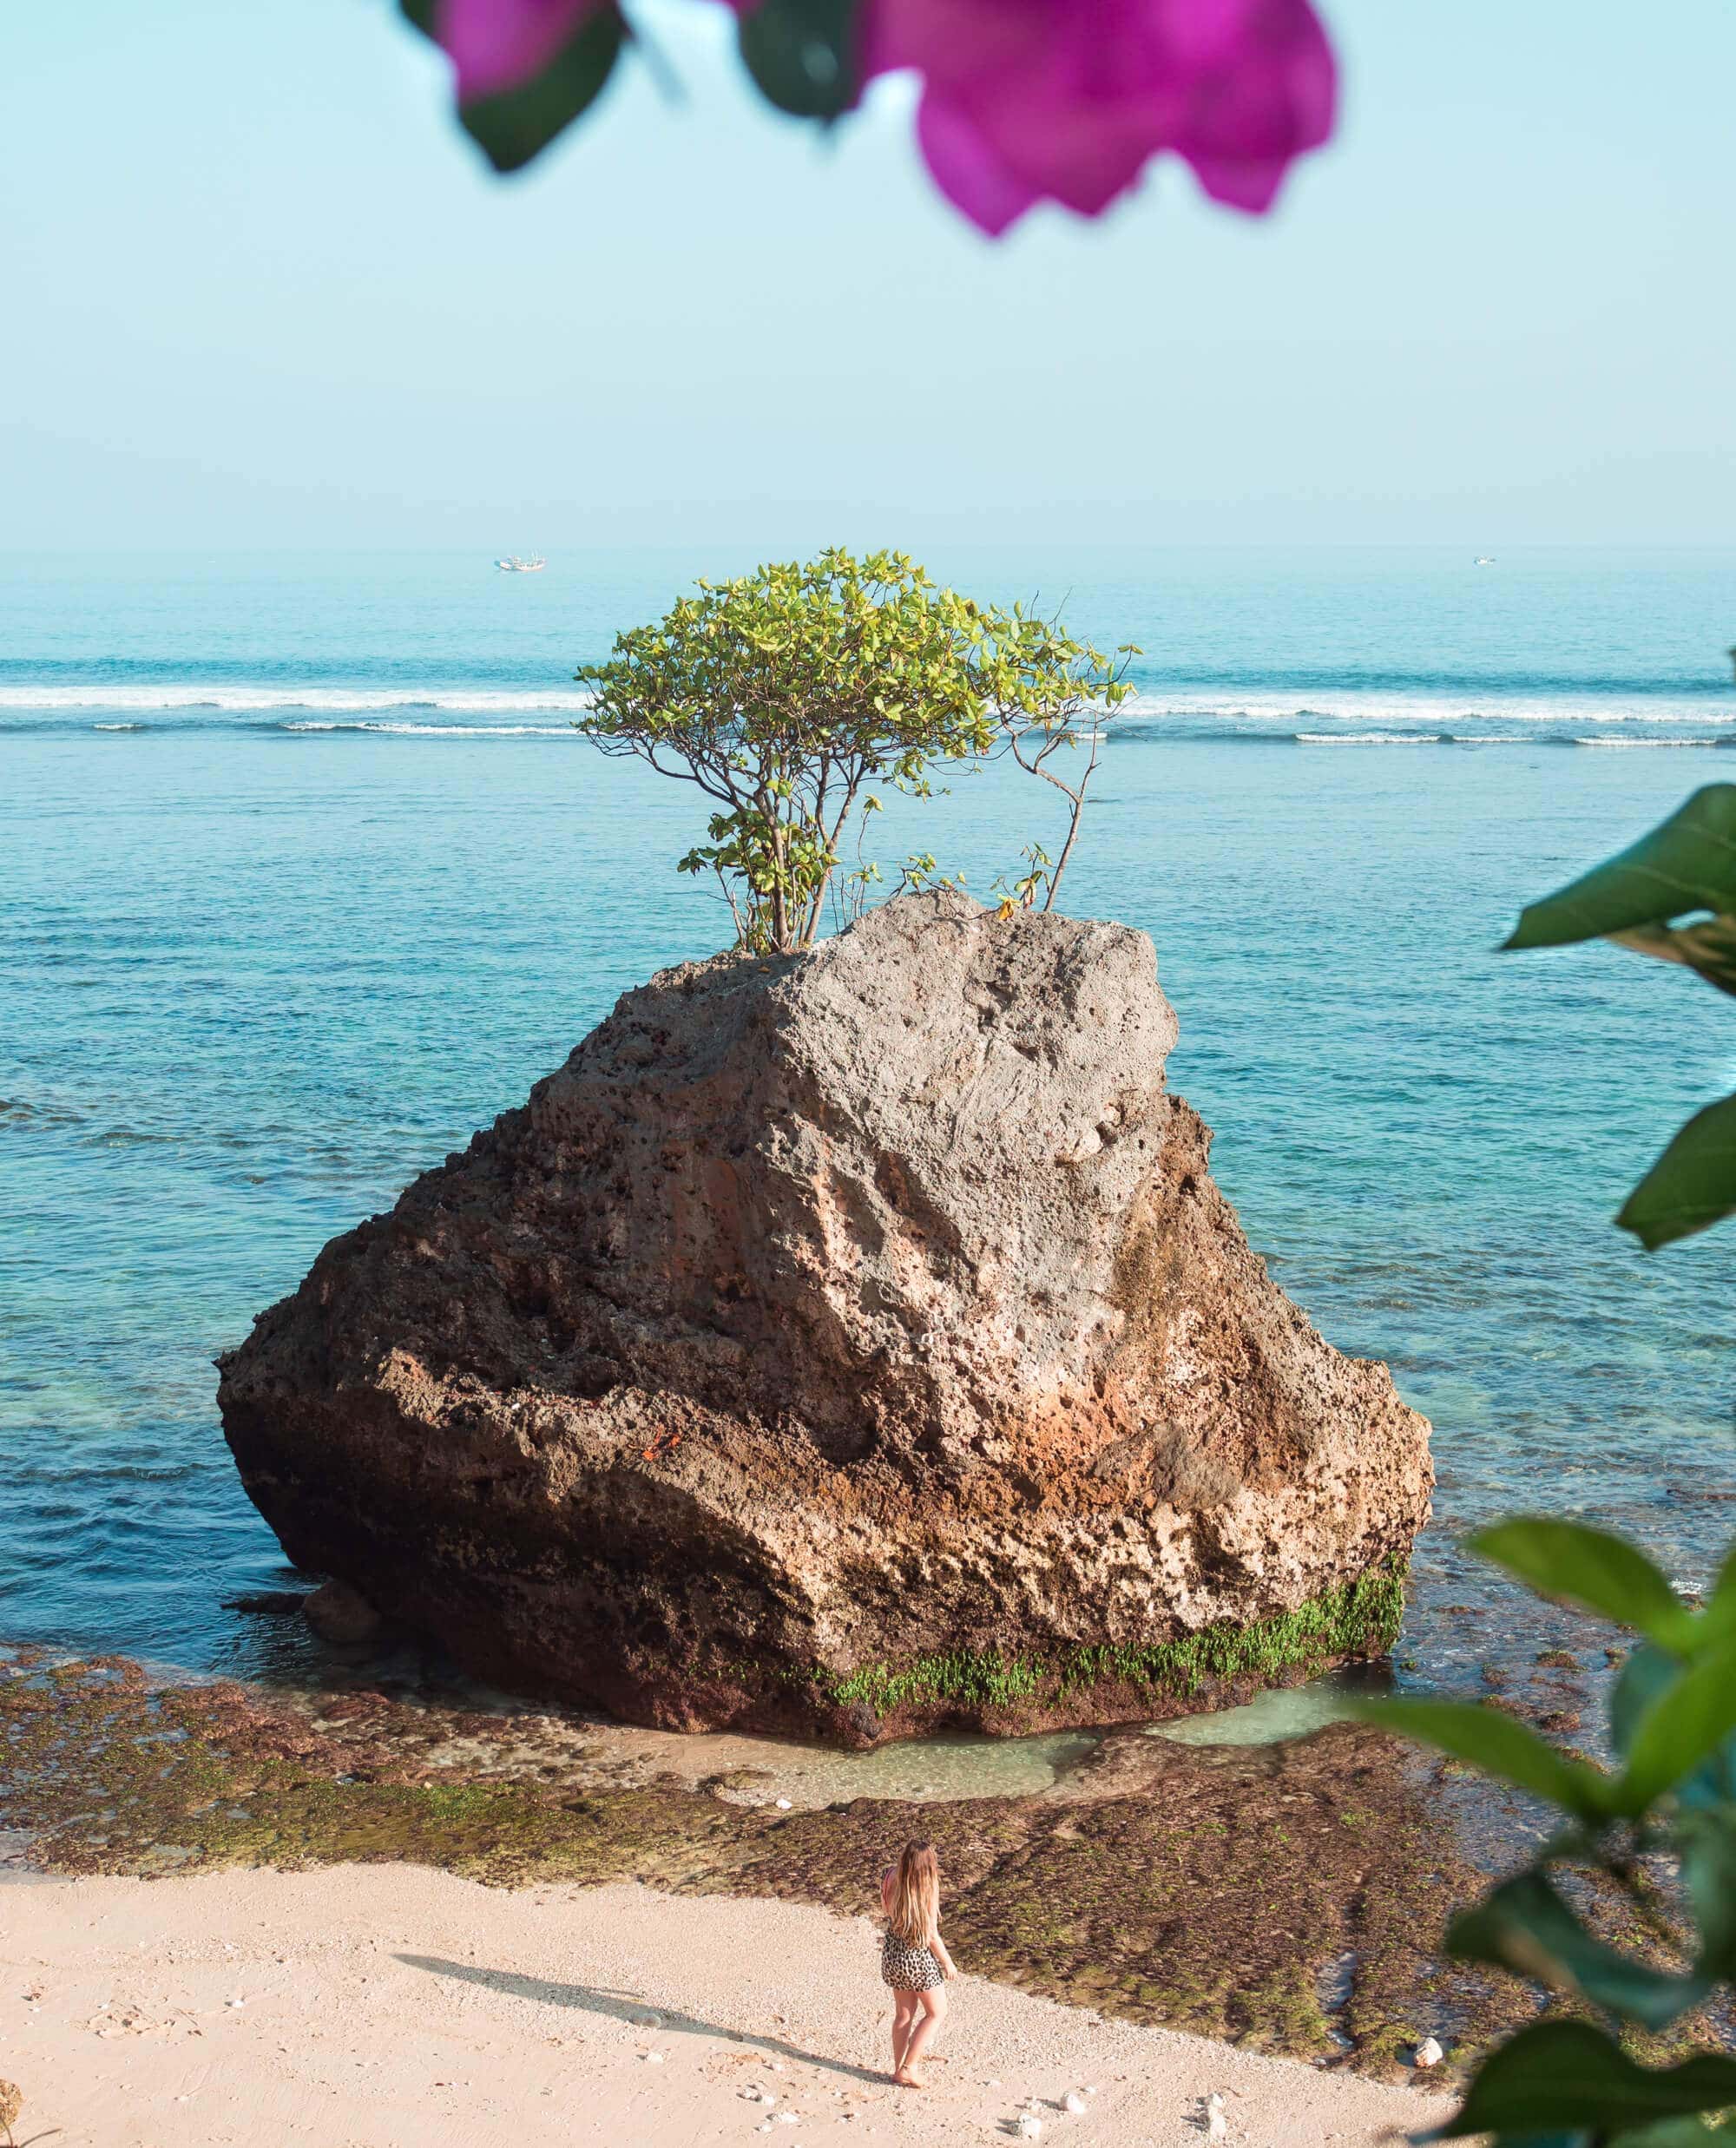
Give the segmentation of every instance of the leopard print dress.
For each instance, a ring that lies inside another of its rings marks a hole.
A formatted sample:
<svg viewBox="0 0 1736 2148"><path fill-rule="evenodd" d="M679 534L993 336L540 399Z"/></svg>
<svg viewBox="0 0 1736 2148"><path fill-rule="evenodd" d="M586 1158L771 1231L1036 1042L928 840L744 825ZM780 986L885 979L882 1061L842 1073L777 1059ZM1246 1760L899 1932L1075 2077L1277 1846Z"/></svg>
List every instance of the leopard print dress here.
<svg viewBox="0 0 1736 2148"><path fill-rule="evenodd" d="M884 1984L898 1992L922 1992L937 1988L944 1980L944 1974L936 1953L925 1945L911 1945L890 1928L883 1941L882 1974Z"/></svg>
<svg viewBox="0 0 1736 2148"><path fill-rule="evenodd" d="M926 1946L911 1945L889 1930L883 1942L882 1977L884 1983L896 1991L919 1992L938 1988L944 1980L944 1972L935 1954Z"/></svg>

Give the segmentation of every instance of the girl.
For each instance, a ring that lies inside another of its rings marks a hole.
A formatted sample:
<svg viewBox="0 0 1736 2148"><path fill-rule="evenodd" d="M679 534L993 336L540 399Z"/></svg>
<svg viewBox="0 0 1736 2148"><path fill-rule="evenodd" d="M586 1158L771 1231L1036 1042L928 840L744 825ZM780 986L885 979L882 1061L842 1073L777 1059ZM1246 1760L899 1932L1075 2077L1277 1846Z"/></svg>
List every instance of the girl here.
<svg viewBox="0 0 1736 2148"><path fill-rule="evenodd" d="M884 1942L882 1977L896 1995L892 2039L895 2083L918 2089L925 2085L916 2068L945 2016L947 2002L943 1983L958 1974L939 1932L939 1870L937 1852L930 1843L907 1843L896 1866L883 1872L881 1901L888 1926Z"/></svg>

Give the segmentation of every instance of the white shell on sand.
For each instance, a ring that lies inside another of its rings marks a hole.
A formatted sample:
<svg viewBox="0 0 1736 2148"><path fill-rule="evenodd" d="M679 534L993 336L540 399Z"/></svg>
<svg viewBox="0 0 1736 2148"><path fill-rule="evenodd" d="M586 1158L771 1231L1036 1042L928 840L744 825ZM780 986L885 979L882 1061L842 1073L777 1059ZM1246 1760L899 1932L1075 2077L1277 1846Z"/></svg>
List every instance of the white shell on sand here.
<svg viewBox="0 0 1736 2148"><path fill-rule="evenodd" d="M1077 2115L1085 2112L1088 2107L1085 2094L1078 2090L1069 2090L1062 2099L1062 2108L1070 2114Z"/></svg>
<svg viewBox="0 0 1736 2148"><path fill-rule="evenodd" d="M1016 2122L1016 2132L1018 2137L1024 2139L1035 2139L1040 2137L1042 2131L1042 2122L1032 2113L1028 2112L1021 2114Z"/></svg>
<svg viewBox="0 0 1736 2148"><path fill-rule="evenodd" d="M1418 2046L1414 2055L1414 2064L1420 2068L1430 2068L1441 2063L1444 2054L1442 2046L1434 2037L1429 2037Z"/></svg>

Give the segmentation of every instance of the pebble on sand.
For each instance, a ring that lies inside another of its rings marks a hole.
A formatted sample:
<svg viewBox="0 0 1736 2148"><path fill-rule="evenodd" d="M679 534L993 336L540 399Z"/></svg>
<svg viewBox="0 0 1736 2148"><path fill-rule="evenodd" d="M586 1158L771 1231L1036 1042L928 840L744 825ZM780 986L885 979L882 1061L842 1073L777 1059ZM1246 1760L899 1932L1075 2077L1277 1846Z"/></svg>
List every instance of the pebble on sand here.
<svg viewBox="0 0 1736 2148"><path fill-rule="evenodd" d="M1442 2045L1432 2036L1424 2040L1417 2048L1414 2056L1414 2063L1417 2067L1424 2069L1431 2068L1440 2064L1444 2055Z"/></svg>

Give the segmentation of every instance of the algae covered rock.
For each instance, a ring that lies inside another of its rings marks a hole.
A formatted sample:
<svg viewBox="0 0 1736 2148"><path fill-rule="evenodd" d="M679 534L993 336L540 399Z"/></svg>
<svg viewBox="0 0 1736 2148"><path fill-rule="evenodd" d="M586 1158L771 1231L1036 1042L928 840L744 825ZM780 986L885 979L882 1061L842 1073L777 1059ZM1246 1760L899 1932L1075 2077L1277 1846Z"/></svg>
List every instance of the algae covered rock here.
<svg viewBox="0 0 1736 2148"><path fill-rule="evenodd" d="M1000 1730L1173 1711L1200 1689L1384 1650L1397 1612L1397 1570L1428 1509L1427 1425L1398 1401L1384 1367L1338 1356L1272 1284L1207 1173L1206 1128L1163 1082L1176 1027L1146 936L1117 926L986 910L950 891L898 898L806 954L762 959L732 954L667 971L624 997L559 1071L378 1216L326 1247L305 1282L220 1363L222 1419L247 1488L297 1564L349 1581L388 1618L434 1633L474 1672L672 1728L787 1724L863 1743L947 1721Z"/></svg>

